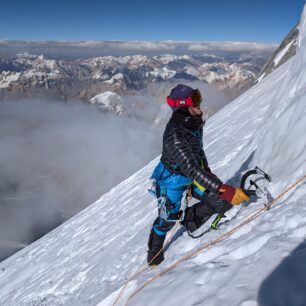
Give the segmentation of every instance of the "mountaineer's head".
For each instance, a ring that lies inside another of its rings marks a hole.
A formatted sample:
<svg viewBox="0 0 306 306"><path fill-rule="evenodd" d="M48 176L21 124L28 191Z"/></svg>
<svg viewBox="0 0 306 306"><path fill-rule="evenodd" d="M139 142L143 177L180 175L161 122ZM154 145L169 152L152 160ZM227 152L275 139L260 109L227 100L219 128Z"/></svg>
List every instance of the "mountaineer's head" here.
<svg viewBox="0 0 306 306"><path fill-rule="evenodd" d="M200 92L198 89L194 89L187 85L179 84L172 89L170 94L167 98L167 102L168 104L174 112L179 112L183 114L195 116L202 116L203 112L200 106L202 101L202 97Z"/></svg>

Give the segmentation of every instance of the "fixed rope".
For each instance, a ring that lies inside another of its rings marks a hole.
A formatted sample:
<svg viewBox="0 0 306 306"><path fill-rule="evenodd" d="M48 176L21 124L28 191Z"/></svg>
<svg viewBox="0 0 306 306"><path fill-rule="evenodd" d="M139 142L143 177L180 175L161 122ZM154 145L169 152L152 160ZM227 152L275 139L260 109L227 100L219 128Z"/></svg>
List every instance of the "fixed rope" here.
<svg viewBox="0 0 306 306"><path fill-rule="evenodd" d="M179 225L179 223L176 223L169 236L167 239L165 244L152 259L149 263L144 265L138 270L127 280L125 284L120 291L116 299L113 304L113 306L115 306L116 305L123 294L126 288L130 281L134 280L135 278L148 268L148 264L150 264L166 247L169 243L177 229Z"/></svg>
<svg viewBox="0 0 306 306"><path fill-rule="evenodd" d="M216 244L235 233L242 227L257 218L268 210L285 195L300 184L306 179L306 174L305 174L286 189L275 198L267 203L265 207L261 208L252 214L236 226L230 230L223 234L217 238L205 244L199 248L195 251L184 256L175 262L171 265L160 272L143 283L130 294L127 300L125 305L128 305L131 299L137 295L141 290L154 281L175 268L180 264L196 256L200 253L207 250Z"/></svg>

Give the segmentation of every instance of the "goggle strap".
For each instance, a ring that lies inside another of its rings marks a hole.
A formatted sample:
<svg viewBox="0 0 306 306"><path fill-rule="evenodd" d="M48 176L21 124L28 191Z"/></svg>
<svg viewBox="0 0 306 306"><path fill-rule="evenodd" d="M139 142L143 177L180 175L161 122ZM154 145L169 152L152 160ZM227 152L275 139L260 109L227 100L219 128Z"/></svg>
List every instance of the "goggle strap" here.
<svg viewBox="0 0 306 306"><path fill-rule="evenodd" d="M167 96L167 102L170 107L181 107L190 106L194 106L193 103L191 96L190 96L185 99L171 99L170 96Z"/></svg>

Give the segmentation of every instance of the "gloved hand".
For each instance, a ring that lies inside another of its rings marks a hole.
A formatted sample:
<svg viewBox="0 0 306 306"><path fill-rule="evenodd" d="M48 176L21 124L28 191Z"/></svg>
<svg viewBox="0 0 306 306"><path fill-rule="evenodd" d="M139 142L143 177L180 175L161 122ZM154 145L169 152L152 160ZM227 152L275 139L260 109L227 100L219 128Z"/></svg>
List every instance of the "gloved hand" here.
<svg viewBox="0 0 306 306"><path fill-rule="evenodd" d="M239 205L244 201L249 201L250 199L248 195L240 188L231 186L226 184L223 184L219 189L219 195L221 199L230 203L233 205Z"/></svg>

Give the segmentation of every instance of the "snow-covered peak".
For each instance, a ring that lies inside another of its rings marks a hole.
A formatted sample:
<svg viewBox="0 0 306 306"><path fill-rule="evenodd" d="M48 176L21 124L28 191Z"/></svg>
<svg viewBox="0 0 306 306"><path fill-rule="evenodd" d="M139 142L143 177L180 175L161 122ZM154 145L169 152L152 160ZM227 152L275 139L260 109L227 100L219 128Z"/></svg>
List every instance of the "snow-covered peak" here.
<svg viewBox="0 0 306 306"><path fill-rule="evenodd" d="M235 87L239 92L251 86L256 78L252 71L257 73L263 66L265 57L258 55L257 60L249 59L237 60L237 67L235 76L230 67L233 62L233 58L220 58L214 57L171 54L151 57L144 55L116 56L103 56L77 60L73 61L49 59L45 56L31 55L27 53L19 53L16 57L0 60L0 70L5 71L9 70L9 75L0 72L0 81L1 85L0 100L12 99L16 96L30 96L41 93L36 89L44 87L48 89L43 91L44 95L62 100L71 100L80 99L88 101L93 95L109 90L124 93L145 88L152 82L159 82L165 80L174 79L207 81L214 84L220 89ZM210 71L218 69L218 65L222 64L225 68L226 74L220 78L218 74L201 72L203 63L210 63ZM74 85L76 81L84 90L80 91ZM247 78L244 70L249 71Z"/></svg>
<svg viewBox="0 0 306 306"><path fill-rule="evenodd" d="M113 112L117 114L122 114L123 108L123 100L121 96L114 92L110 91L105 92L97 95L91 99L90 98L90 103L93 104L97 104L101 110Z"/></svg>
<svg viewBox="0 0 306 306"><path fill-rule="evenodd" d="M10 86L11 82L15 82L19 80L20 74L21 73L12 73L7 71L3 71L1 74L2 78L0 80L0 88L6 88Z"/></svg>
<svg viewBox="0 0 306 306"><path fill-rule="evenodd" d="M180 56L172 54L164 54L166 55L158 56L154 56L154 59L158 60L162 62L162 64L166 65L173 61L178 60L184 60L188 61L192 60L192 57L188 55L185 54L185 55Z"/></svg>
<svg viewBox="0 0 306 306"><path fill-rule="evenodd" d="M136 65L143 64L141 65L145 64L150 61L148 57L143 55L136 55L132 56L128 56L120 57L117 59L121 62L119 63L125 64Z"/></svg>
<svg viewBox="0 0 306 306"><path fill-rule="evenodd" d="M103 83L107 84L105 83L111 84L116 83L116 82L124 79L124 74L120 73L117 73L108 80L103 82Z"/></svg>
<svg viewBox="0 0 306 306"><path fill-rule="evenodd" d="M166 67L162 67L161 69L156 68L152 71L148 72L147 75L150 75L156 77L156 78L159 77L163 79L169 79L173 77L176 73L177 72Z"/></svg>

